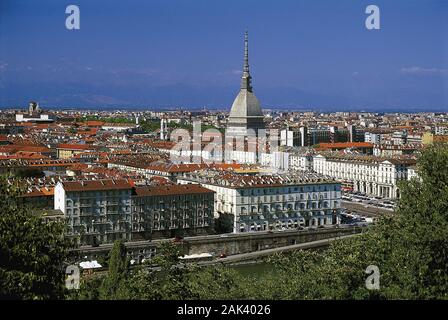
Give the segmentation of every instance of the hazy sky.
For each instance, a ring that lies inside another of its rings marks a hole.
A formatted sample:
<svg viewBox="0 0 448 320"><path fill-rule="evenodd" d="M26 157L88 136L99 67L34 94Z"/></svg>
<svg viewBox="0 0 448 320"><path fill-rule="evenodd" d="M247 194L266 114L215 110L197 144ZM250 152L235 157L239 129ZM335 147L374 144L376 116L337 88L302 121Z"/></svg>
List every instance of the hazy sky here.
<svg viewBox="0 0 448 320"><path fill-rule="evenodd" d="M67 106L99 107L104 106L140 106L229 107L238 91L243 54L243 32L249 30L250 63L254 90L263 107L307 108L370 109L448 110L448 0L389 0L385 1L323 0L151 0L147 1L83 0L0 0L0 107L24 106L33 98L44 107ZM365 8L370 4L376 4L381 10L381 30L367 30L365 26ZM70 3L80 6L81 30L67 30L65 9Z"/></svg>

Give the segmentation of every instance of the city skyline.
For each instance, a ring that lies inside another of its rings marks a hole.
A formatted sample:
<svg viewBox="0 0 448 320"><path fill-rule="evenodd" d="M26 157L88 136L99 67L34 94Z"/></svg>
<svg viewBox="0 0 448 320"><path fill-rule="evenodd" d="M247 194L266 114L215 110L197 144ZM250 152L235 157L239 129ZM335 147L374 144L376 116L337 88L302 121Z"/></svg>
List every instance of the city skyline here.
<svg viewBox="0 0 448 320"><path fill-rule="evenodd" d="M280 311L291 311L279 300L287 300L294 312L305 310L321 313L316 303L308 309L303 300L330 300L350 301L443 300L448 296L448 24L448 1L436 0L415 1L285 0L281 2L180 0L121 1L1 0L0 13L0 300L56 300L60 301L103 300L150 301L145 314L158 311L157 300L175 301L160 306L163 314L197 318L278 316Z"/></svg>
<svg viewBox="0 0 448 320"><path fill-rule="evenodd" d="M280 108L293 110L440 111L447 111L448 77L446 4L442 0L419 3L375 1L381 12L381 30L367 30L363 24L368 15L364 12L368 2L361 1L355 5L351 2L284 2L282 6L251 1L240 4L232 1L209 6L206 2L155 1L130 8L113 1L104 4L79 1L81 30L66 30L65 25L65 4L47 1L38 5L28 1L12 2L4 1L0 6L1 27L0 32L0 104L2 108L24 106L31 100L39 101L43 107L125 108L144 108L149 106L155 109L179 107L229 110L238 87L242 66L242 35L247 28L251 37L251 72L255 78L254 87L264 109Z"/></svg>

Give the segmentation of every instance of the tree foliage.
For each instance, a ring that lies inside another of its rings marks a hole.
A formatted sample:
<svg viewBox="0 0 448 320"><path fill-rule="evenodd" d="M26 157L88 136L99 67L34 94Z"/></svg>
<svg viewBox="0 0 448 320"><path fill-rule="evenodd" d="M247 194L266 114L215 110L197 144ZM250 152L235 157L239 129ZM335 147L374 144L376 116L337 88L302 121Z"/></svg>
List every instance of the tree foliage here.
<svg viewBox="0 0 448 320"><path fill-rule="evenodd" d="M234 215L230 214L220 214L218 218L215 219L214 226L215 232L218 234L226 233L230 233L233 231L233 227Z"/></svg>
<svg viewBox="0 0 448 320"><path fill-rule="evenodd" d="M419 178L400 184L401 196L398 207L394 213L382 217L377 224L361 235L333 242L328 249L320 251L296 251L292 253L274 255L266 262L273 265L273 271L264 273L258 276L243 276L233 269L221 266L202 267L181 265L179 258L181 252L179 246L167 242L160 248L161 254L151 262L161 266L159 271L149 270L146 265L128 273L124 282L121 298L128 299L311 299L448 299L448 147L441 145L434 145L423 152L418 163ZM365 269L371 265L378 266L380 273L380 290L367 290Z"/></svg>
<svg viewBox="0 0 448 320"><path fill-rule="evenodd" d="M64 237L65 224L58 222L45 222L37 215L33 214L32 209L24 205L18 198L22 190L16 185L8 185L5 177L0 177L0 299L58 299L64 296L64 271L63 264L67 256L68 249L71 245Z"/></svg>
<svg viewBox="0 0 448 320"><path fill-rule="evenodd" d="M120 293L121 287L126 279L128 270L129 264L126 254L126 249L123 242L119 240L116 240L111 251L109 262L109 268L108 273L103 282L101 286L100 294L101 298L106 299L116 299L120 297Z"/></svg>

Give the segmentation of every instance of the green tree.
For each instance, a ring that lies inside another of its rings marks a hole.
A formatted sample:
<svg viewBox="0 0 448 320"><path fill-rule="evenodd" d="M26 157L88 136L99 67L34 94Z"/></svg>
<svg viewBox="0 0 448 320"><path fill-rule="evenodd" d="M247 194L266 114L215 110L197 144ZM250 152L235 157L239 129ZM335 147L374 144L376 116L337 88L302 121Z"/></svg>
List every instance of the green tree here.
<svg viewBox="0 0 448 320"><path fill-rule="evenodd" d="M191 289L191 284L189 276L192 271L191 267L184 265L179 258L183 254L180 245L168 241L162 243L158 249L158 255L151 260L147 265L142 266L132 273L125 284L127 298L136 299L172 300L179 299L188 299L195 298ZM152 266L156 268L149 268Z"/></svg>
<svg viewBox="0 0 448 320"><path fill-rule="evenodd" d="M140 125L144 131L148 133L152 133L156 131L158 129L160 129L160 123L159 121L151 120L141 121Z"/></svg>
<svg viewBox="0 0 448 320"><path fill-rule="evenodd" d="M64 238L65 224L58 222L44 222L41 217L32 213L32 209L17 200L22 190L16 185L8 185L5 177L0 177L0 299L59 299L64 297L64 281L65 275L63 265L71 245L69 241Z"/></svg>
<svg viewBox="0 0 448 320"><path fill-rule="evenodd" d="M100 294L101 299L116 299L120 297L120 291L122 285L126 279L128 272L129 263L126 254L126 249L123 242L120 240L116 240L110 254L109 265L108 273L103 282L101 287Z"/></svg>
<svg viewBox="0 0 448 320"><path fill-rule="evenodd" d="M234 215L230 214L220 214L218 218L215 219L214 224L214 228L216 233L218 234L227 233L231 233L233 230Z"/></svg>
<svg viewBox="0 0 448 320"><path fill-rule="evenodd" d="M250 280L256 280L242 277L238 272L230 268L222 266L212 266L199 268L192 266L187 276L187 280L189 284L190 296L183 299L189 298L203 300L223 300L246 299L249 297L248 290L251 286Z"/></svg>
<svg viewBox="0 0 448 320"><path fill-rule="evenodd" d="M266 290L257 290L266 294L263 298L286 299L448 299L448 149L442 145L436 145L424 151L418 162L419 179L401 183L401 197L398 208L395 213L381 218L378 224L362 235L356 237L335 242L328 250L321 252L311 252L299 251L287 256L275 256L271 260L279 270L277 277L282 280L269 287L274 282L264 281ZM365 284L366 275L363 271L370 265L377 265L380 271L380 290L367 290Z"/></svg>
<svg viewBox="0 0 448 320"><path fill-rule="evenodd" d="M176 244L171 242L166 241L161 244L158 250L159 254L153 259L153 263L161 268L156 274L157 278L156 284L158 284L160 289L158 299L181 299L190 296L190 291L189 284L186 278L186 275L189 271L188 266L182 264L180 258L183 254L180 244Z"/></svg>
<svg viewBox="0 0 448 320"><path fill-rule="evenodd" d="M80 286L79 290L70 290L67 292L66 299L69 300L98 300L101 298L100 294L100 290L105 277L105 276L101 275L97 275L99 276L95 276L88 278L82 278L80 282Z"/></svg>
<svg viewBox="0 0 448 320"><path fill-rule="evenodd" d="M401 270L396 280L400 284L405 285L408 290L413 292L416 298L448 298L448 148L446 144L435 144L424 151L420 157L417 166L418 178L401 185L401 199L396 213L400 218L397 224L395 238L399 240L403 261L399 260L391 263L398 263Z"/></svg>
<svg viewBox="0 0 448 320"><path fill-rule="evenodd" d="M435 145L423 151L418 163L419 178L400 184L401 196L397 210L393 213L382 217L378 222L366 232L354 237L333 242L328 249L320 251L296 251L291 253L273 255L268 261L276 272L264 273L256 279L252 276L242 276L233 270L223 266L200 267L182 264L179 258L182 253L180 245L164 242L159 249L159 254L150 262L159 266L160 270L148 269L148 266L143 266L132 272L123 283L122 297L133 299L311 299L448 299L448 148L442 145ZM367 275L364 270L370 265L378 266L380 273L380 290L367 290L365 283ZM116 284L118 277L111 277Z"/></svg>

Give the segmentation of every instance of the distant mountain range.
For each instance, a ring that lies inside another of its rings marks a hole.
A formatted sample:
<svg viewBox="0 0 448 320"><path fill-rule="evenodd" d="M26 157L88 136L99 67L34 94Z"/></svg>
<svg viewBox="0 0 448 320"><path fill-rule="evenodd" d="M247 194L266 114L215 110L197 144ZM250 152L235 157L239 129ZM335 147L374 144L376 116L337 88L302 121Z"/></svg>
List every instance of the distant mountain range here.
<svg viewBox="0 0 448 320"><path fill-rule="evenodd" d="M99 86L94 87L80 84L66 85L53 85L42 83L39 87L33 86L22 87L12 85L3 87L0 93L0 108L25 107L31 99L37 101L44 108L65 108L98 109L104 110L111 109L132 109L171 110L187 109L196 110L205 108L209 110L229 110L238 91L238 87L232 86L200 86L180 84L148 87L138 86L130 88L114 88ZM440 112L448 112L448 101L445 101L445 105L440 105L439 101L444 101L443 96L416 95L415 92L411 97L405 92L397 92L389 95L383 95L375 101L369 101L365 98L338 94L325 94L313 93L290 87L260 87L254 90L264 109L287 110L340 111L402 112L421 112L425 111Z"/></svg>

